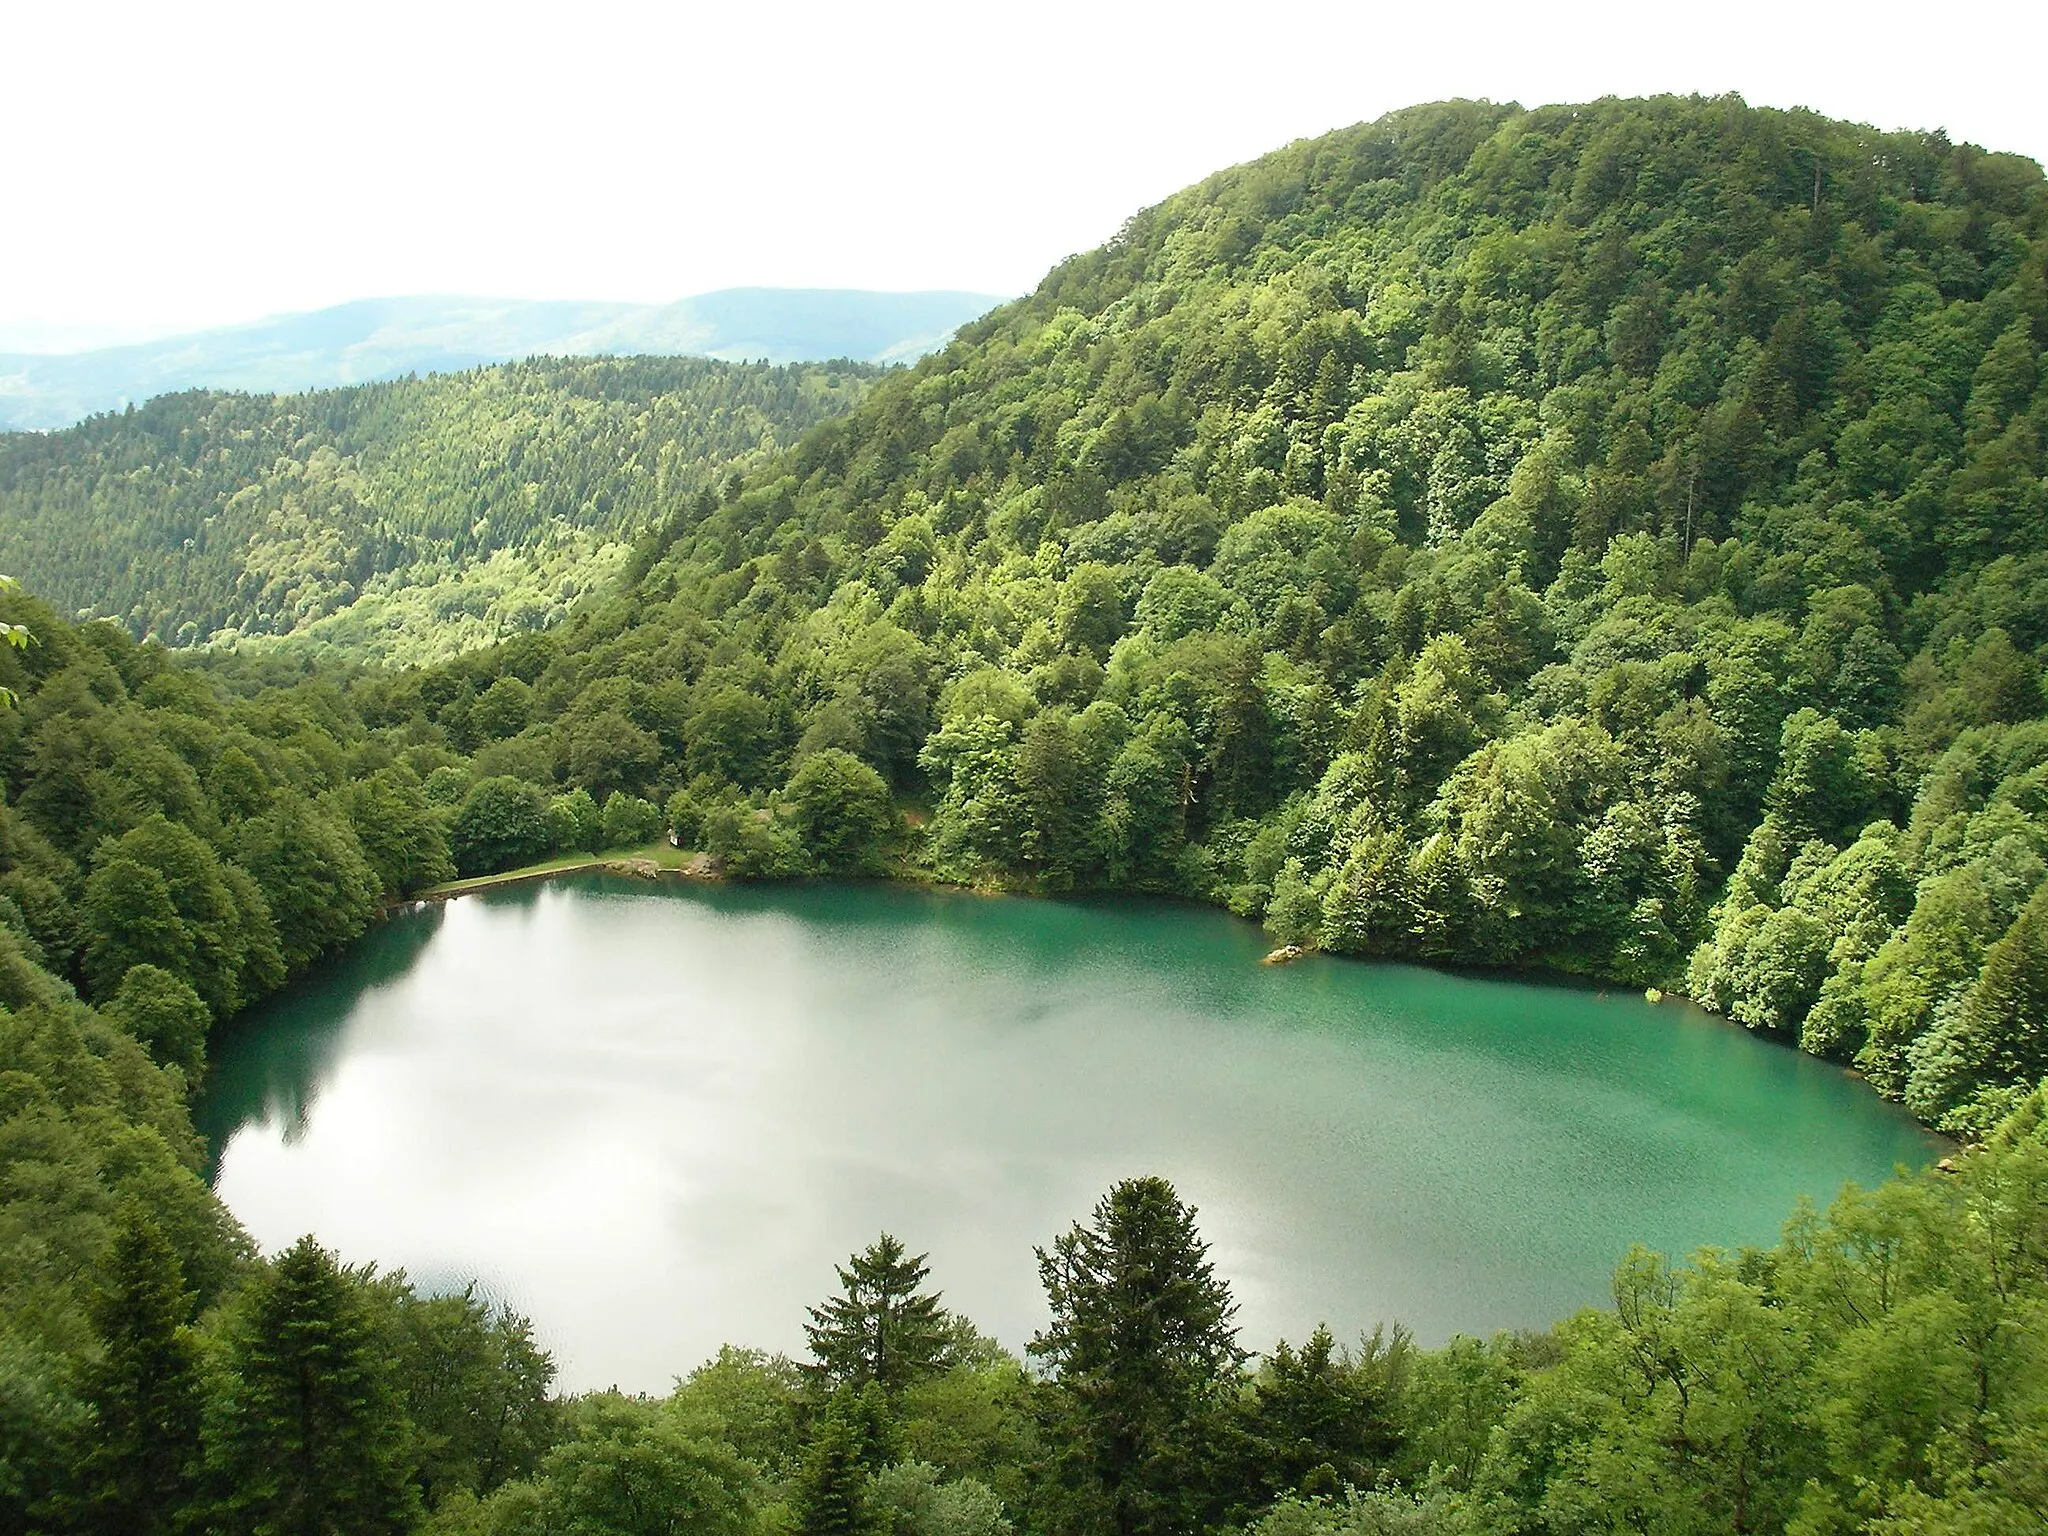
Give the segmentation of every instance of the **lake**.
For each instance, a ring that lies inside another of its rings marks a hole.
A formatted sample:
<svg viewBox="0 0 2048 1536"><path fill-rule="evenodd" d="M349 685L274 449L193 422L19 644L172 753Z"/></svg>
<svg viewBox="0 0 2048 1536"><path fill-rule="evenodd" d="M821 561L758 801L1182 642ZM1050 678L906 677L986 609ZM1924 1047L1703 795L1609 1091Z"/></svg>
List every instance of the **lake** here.
<svg viewBox="0 0 2048 1536"><path fill-rule="evenodd" d="M1404 1321L1425 1341L1547 1322L1608 1297L1610 1271L1632 1241L1674 1252L1772 1241L1800 1194L1819 1199L1939 1155L1940 1143L1840 1070L1671 1002L1652 1006L1639 993L1320 957L1268 969L1257 929L1213 910L1153 901L1048 902L874 885L696 887L584 875L475 895L396 919L224 1032L201 1111L221 1196L268 1252L310 1230L349 1260L403 1268L427 1288L466 1282L532 1316L568 1387L661 1391L724 1342L801 1352L804 1309L835 1290L833 1265L886 1229L924 1253L947 1303L1017 1350L1046 1319L1033 1256L1124 1175L1164 1174L1193 1204L1254 1350L1328 1322L1343 1340L1383 1319Z"/></svg>

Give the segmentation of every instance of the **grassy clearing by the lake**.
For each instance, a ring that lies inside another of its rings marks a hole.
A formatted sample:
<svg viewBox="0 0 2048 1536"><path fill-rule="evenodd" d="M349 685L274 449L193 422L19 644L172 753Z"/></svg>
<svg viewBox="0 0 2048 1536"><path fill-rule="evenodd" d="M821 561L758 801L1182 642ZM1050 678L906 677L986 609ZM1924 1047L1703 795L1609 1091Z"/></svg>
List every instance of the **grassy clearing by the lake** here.
<svg viewBox="0 0 2048 1536"><path fill-rule="evenodd" d="M600 869L620 863L650 864L663 870L682 871L697 854L671 847L664 839L646 844L591 853L579 851L557 855L552 858L510 870L438 884L421 892L421 899L441 899L546 876Z"/></svg>

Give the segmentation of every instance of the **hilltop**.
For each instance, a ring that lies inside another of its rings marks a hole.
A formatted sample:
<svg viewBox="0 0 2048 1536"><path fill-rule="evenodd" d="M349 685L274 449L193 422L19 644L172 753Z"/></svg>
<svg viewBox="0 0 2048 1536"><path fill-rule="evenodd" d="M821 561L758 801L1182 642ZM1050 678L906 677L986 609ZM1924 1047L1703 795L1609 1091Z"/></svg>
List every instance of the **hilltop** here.
<svg viewBox="0 0 2048 1536"><path fill-rule="evenodd" d="M2048 986L2048 822L2043 816L2048 397L2048 191L2031 160L1726 100L1655 99L1536 109L1459 102L1402 112L1232 168L1162 203L749 477L715 512L679 514L633 595L564 632L554 669L581 688L639 665L674 671L700 697L763 701L726 780L759 794L820 748L846 748L932 806L920 856L955 879L1169 890L1223 901L1289 940L1350 952L1559 968L1670 988L1859 1068L1933 1121L1981 1128L2048 1068L2033 1003Z"/></svg>

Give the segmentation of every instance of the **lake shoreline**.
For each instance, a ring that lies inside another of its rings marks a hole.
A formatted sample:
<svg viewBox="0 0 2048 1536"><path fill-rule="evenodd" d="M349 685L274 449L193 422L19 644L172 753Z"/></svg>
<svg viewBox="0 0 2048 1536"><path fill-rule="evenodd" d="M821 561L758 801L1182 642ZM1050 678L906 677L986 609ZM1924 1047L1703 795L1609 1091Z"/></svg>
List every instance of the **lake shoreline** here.
<svg viewBox="0 0 2048 1536"><path fill-rule="evenodd" d="M679 854L665 844L611 851L532 865L509 871L447 882L423 890L414 897L391 904L385 911L394 913L412 910L423 904L437 904L481 892L522 886L568 875L606 873L653 880L679 879L697 883L724 883L727 878L710 867L707 854Z"/></svg>
<svg viewBox="0 0 2048 1536"><path fill-rule="evenodd" d="M387 915L482 892L521 887L568 875L615 874L659 884L719 885L744 884L799 885L807 879L737 883L717 869L709 854L675 849L665 842L444 883L387 909ZM1539 966L1507 967L1408 960L1400 957L1347 954L1315 946L1285 945L1263 956L1262 965L1277 969L1310 959L1416 964L1448 974L1532 982L1590 992L1603 1004L1614 993L1645 997L1651 1004L1688 1006L1726 1028L1835 1068L1846 1077L1869 1087L1862 1074L1850 1066L1802 1051L1796 1042L1757 1032L1673 989L1641 989L1611 980ZM959 882L928 873L900 869L885 875L816 878L872 882L884 886L989 897L1012 896L1027 899L1098 899L1125 894L1220 912L1257 927L1217 903L1166 893L1130 892L1049 893L1024 886ZM1960 1152L1968 1143L1913 1116L1921 1130ZM1903 1110L1904 1106L1871 1089L1876 1098Z"/></svg>

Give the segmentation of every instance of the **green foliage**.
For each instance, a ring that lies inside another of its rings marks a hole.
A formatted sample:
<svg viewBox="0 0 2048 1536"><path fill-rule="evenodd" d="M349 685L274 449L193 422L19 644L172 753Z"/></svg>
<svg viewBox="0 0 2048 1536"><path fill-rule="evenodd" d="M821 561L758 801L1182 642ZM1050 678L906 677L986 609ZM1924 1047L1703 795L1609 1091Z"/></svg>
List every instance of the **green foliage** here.
<svg viewBox="0 0 2048 1536"><path fill-rule="evenodd" d="M869 1480L886 1459L875 1438L880 1386L871 1382L864 1397L863 1389L845 1387L833 1393L806 1456L795 1487L795 1527L800 1536L881 1536L885 1528L870 1501Z"/></svg>
<svg viewBox="0 0 2048 1536"><path fill-rule="evenodd" d="M750 1468L726 1446L694 1437L656 1406L612 1393L594 1396L575 1404L573 1433L547 1454L533 1480L507 1484L479 1504L458 1499L429 1527L435 1531L487 1533L491 1536L531 1536L559 1532L578 1536L736 1536L750 1528L755 1478Z"/></svg>
<svg viewBox="0 0 2048 1536"><path fill-rule="evenodd" d="M780 795L780 802L803 845L819 869L832 872L857 872L873 869L895 825L888 786L877 771L853 755L837 748L826 748L802 758Z"/></svg>
<svg viewBox="0 0 2048 1536"><path fill-rule="evenodd" d="M85 916L94 931L85 963L95 992L111 995L132 968L142 965L175 977L193 968L196 958L192 941L176 911L168 886L159 872L133 860L116 857L96 869L85 890Z"/></svg>
<svg viewBox="0 0 2048 1536"><path fill-rule="evenodd" d="M910 1257L899 1240L885 1232L869 1247L836 1268L842 1292L809 1310L805 1331L813 1360L804 1367L807 1376L820 1387L856 1391L871 1383L893 1396L942 1368L950 1336L937 1294L922 1289L929 1272L922 1256Z"/></svg>
<svg viewBox="0 0 2048 1536"><path fill-rule="evenodd" d="M701 842L728 876L744 880L787 878L805 872L807 856L793 828L767 809L756 809L741 801L727 801L705 812L701 821Z"/></svg>
<svg viewBox="0 0 2048 1536"><path fill-rule="evenodd" d="M480 780L469 790L450 826L450 845L458 872L467 877L515 867L544 857L556 846L546 803L540 791L531 784L507 775Z"/></svg>
<svg viewBox="0 0 2048 1536"><path fill-rule="evenodd" d="M67 605L116 609L122 623L76 623L0 587L0 1148L0 1526L28 1530L169 1520L191 1528L488 1531L1068 1532L1589 1531L1988 1532L2039 1528L2048 1478L2048 1172L2040 1022L2048 1001L2047 599L2048 205L2038 167L1964 146L1713 99L1533 110L1452 102L1299 144L1170 198L918 367L885 375L654 361L539 363L278 401L196 394L0 447L0 546ZM666 1401L547 1399L548 1365L521 1321L346 1270L308 1242L264 1264L209 1192L186 1105L206 1033L425 884L652 831L652 808L739 878L875 867L1038 890L1149 889L1220 902L1297 943L1433 961L1541 965L1666 986L1837 1060L1984 1150L1796 1217L1774 1249L1623 1264L1615 1304L1535 1335L1279 1347L1249 1374L1193 1217L1161 1180L1128 1181L1039 1259L1053 1311L1036 1380L938 1310L902 1251L877 1256L913 1336L867 1353L877 1289L820 1309L825 1404L774 1358L721 1355ZM204 1489L178 1489L188 1345L202 1365ZM253 643L288 633L433 665L390 670ZM132 633L183 644L235 632L251 643L185 664Z"/></svg>
<svg viewBox="0 0 2048 1536"><path fill-rule="evenodd" d="M633 796L648 783L660 763L661 747L656 737L616 710L600 710L566 722L568 765L571 776L607 802L615 795Z"/></svg>
<svg viewBox="0 0 2048 1536"><path fill-rule="evenodd" d="M188 983L153 965L145 963L129 967L105 1008L106 1015L132 1034L158 1062L179 1067L189 1082L197 1079L204 1065L206 1039L211 1018L204 1002Z"/></svg>
<svg viewBox="0 0 2048 1536"><path fill-rule="evenodd" d="M686 788L675 791L669 798L664 808L664 818L678 846L696 847L701 841L705 808L693 790Z"/></svg>
<svg viewBox="0 0 2048 1536"><path fill-rule="evenodd" d="M94 1319L103 1349L89 1368L82 1395L92 1414L92 1430L74 1474L81 1525L86 1529L149 1536L178 1529L177 1512L193 1504L199 1470L202 1396L197 1344L191 1329L195 1297L186 1289L177 1256L161 1230L136 1206L125 1208L115 1235L109 1273Z"/></svg>
<svg viewBox="0 0 2048 1536"><path fill-rule="evenodd" d="M1355 1488L1345 1490L1341 1499L1283 1499L1249 1528L1255 1536L1446 1536L1470 1528L1449 1508L1449 1502L1442 1493L1412 1494L1394 1490L1360 1491Z"/></svg>
<svg viewBox="0 0 2048 1536"><path fill-rule="evenodd" d="M383 1345L363 1283L309 1237L300 1240L251 1283L231 1324L222 1368L227 1378L214 1393L207 1437L207 1460L216 1488L216 1528L260 1536L302 1531L403 1532L417 1522L420 1495L412 1482L407 1419L384 1362Z"/></svg>
<svg viewBox="0 0 2048 1536"><path fill-rule="evenodd" d="M1376 1338L1361 1359L1339 1351L1327 1327L1318 1327L1298 1352L1282 1341L1265 1360L1249 1401L1242 1407L1243 1483L1259 1491L1249 1502L1256 1506L1293 1494L1333 1494L1345 1488L1370 1488L1402 1442L1391 1413L1408 1353L1406 1341L1397 1338L1389 1351Z"/></svg>
<svg viewBox="0 0 2048 1536"><path fill-rule="evenodd" d="M75 1447L91 1429L88 1411L67 1387L63 1360L9 1335L0 1335L0 1511L9 1529L34 1531L52 1502L51 1490L61 1488L70 1474Z"/></svg>
<svg viewBox="0 0 2048 1536"><path fill-rule="evenodd" d="M599 588L630 563L629 543L696 495L858 402L877 372L857 364L732 364L697 358L546 359L291 397L187 391L56 433L0 436L0 551L65 608L115 616L135 633L178 645L288 635L403 661L436 660L515 633L559 624L576 594ZM477 728L489 737L517 734L516 690L505 689L487 705Z"/></svg>
<svg viewBox="0 0 2048 1536"><path fill-rule="evenodd" d="M607 842L600 808L589 790L579 787L567 794L557 796L549 802L548 813L551 845L557 849L596 852L605 847Z"/></svg>
<svg viewBox="0 0 2048 1536"><path fill-rule="evenodd" d="M446 826L435 813L418 774L402 763L352 783L342 795L342 806L362 854L385 900L394 900L450 878L454 873Z"/></svg>
<svg viewBox="0 0 2048 1536"><path fill-rule="evenodd" d="M911 1385L900 1400L903 1449L910 1458L936 1466L946 1478L977 1480L997 1493L1007 1508L1020 1513L1034 1503L1038 1477L1044 1458L1040 1441L1036 1383L1015 1357L975 1334L969 1343L956 1336L948 1369ZM964 1319L952 1315L955 1331L974 1332Z"/></svg>
<svg viewBox="0 0 2048 1536"><path fill-rule="evenodd" d="M2041 1335L2026 1317L2048 1276L2042 1264L2044 1152L2037 1110L2018 1119L1992 1150L1963 1159L1957 1173L1897 1181L1869 1194L1848 1190L1825 1217L1809 1210L1795 1217L1778 1249L1733 1260L1709 1252L1684 1271L1638 1253L1618 1273L1615 1312L1588 1312L1557 1330L1561 1355L1526 1380L1475 1480L1475 1493L1525 1505L1598 1508L1610 1522L1671 1530L1894 1529L1884 1517L1901 1506L1930 1513L1950 1488L1963 1497L1937 1521L2028 1474L2012 1447L2039 1438Z"/></svg>
<svg viewBox="0 0 2048 1536"><path fill-rule="evenodd" d="M164 967L190 981L211 1008L224 1015L277 983L280 937L272 925L276 912L262 875L246 854L235 864L224 864L194 830L157 814L93 853L96 861L105 861L86 886L87 919L95 938L105 935L104 945L87 944L86 970L98 993L107 993L126 969L115 970L123 957L135 964L142 944L156 945L167 960L190 959ZM260 853L274 853L269 837L281 827L298 828L325 841L326 824L303 813L302 807L278 807L236 829ZM345 886L354 876L355 857L344 842L332 850L342 865L334 877ZM285 861L272 870L281 894L291 900ZM116 926L124 915L138 926L125 938ZM315 871L313 878L324 883L328 876Z"/></svg>
<svg viewBox="0 0 2048 1536"><path fill-rule="evenodd" d="M0 1180L0 1334L14 1408L40 1418L35 1437L58 1433L81 1410L61 1369L63 1361L91 1353L98 1336L90 1313L99 1277L106 1271L124 1205L146 1209L177 1257L185 1281L204 1306L216 1299L246 1250L246 1242L199 1177L204 1152L185 1110L186 1079L177 1070L157 1066L132 1036L78 1004L66 987L23 961L7 933L0 930Z"/></svg>
<svg viewBox="0 0 2048 1536"><path fill-rule="evenodd" d="M764 787L773 768L776 754L775 727L770 711L758 696L730 684L709 693L693 712L686 733L688 741L687 771L744 787Z"/></svg>
<svg viewBox="0 0 2048 1536"><path fill-rule="evenodd" d="M240 860L237 830L301 798L343 815L387 900L438 873L437 822L465 874L608 840L572 796L662 804L677 835L744 879L874 867L1029 890L1147 889L1223 903L1292 943L1441 962L1538 965L1690 992L1746 1023L1859 1064L1875 1085L1962 1130L1990 1124L2025 1076L1956 1021L1979 967L2041 881L2028 739L2044 708L2048 402L2048 199L2036 167L1964 146L1715 100L1664 98L1534 110L1462 102L1419 108L1282 150L1182 191L913 368L879 376L643 360L537 364L276 402L195 395L0 451L0 503L62 509L17 534L72 574L21 567L154 633L361 626L386 601L444 604L452 662L318 683L256 658L217 668L236 701L102 632L58 632L12 602L45 644L0 655L0 687L25 683L13 801L60 858L106 867L87 978L103 996L138 961L181 975L221 1014L192 883L162 894L115 850L152 810ZM68 967L79 903L62 870L31 858L0 874L0 916ZM504 563L570 560L583 537L636 541L613 582L564 577L523 608L499 581ZM1848 855L1883 821L1901 829L1882 880ZM96 553L114 528L147 531L119 580ZM874 784L881 777L908 835L873 836ZM505 779L571 804L542 818ZM1968 811L1977 833L1921 828ZM252 724L278 689L291 709Z"/></svg>
<svg viewBox="0 0 2048 1536"><path fill-rule="evenodd" d="M375 912L380 882L363 855L351 826L297 797L280 797L271 810L242 824L235 839L238 862L254 877L277 927L280 948L287 966L297 967L359 935Z"/></svg>
<svg viewBox="0 0 2048 1536"><path fill-rule="evenodd" d="M1008 1536L1013 1528L1000 1499L985 1485L970 1477L943 1483L936 1467L913 1460L880 1469L869 1477L865 1495L873 1528L890 1536Z"/></svg>
<svg viewBox="0 0 2048 1536"><path fill-rule="evenodd" d="M1906 1103L1929 1120L1950 1118L1973 1129L1989 1129L2031 1084L2048 1076L2048 963L2048 885L2040 886L2003 936L1986 953L1983 966L1972 986L1937 1014L1936 1024L1907 1053L1913 1070L1906 1089ZM1967 1101L1971 1108L1960 1115L1957 1110Z"/></svg>
<svg viewBox="0 0 2048 1536"><path fill-rule="evenodd" d="M804 1381L800 1368L786 1357L728 1345L681 1380L669 1401L670 1411L696 1435L730 1445L748 1461L776 1476L791 1472L799 1413L804 1401Z"/></svg>
<svg viewBox="0 0 2048 1536"><path fill-rule="evenodd" d="M418 1480L430 1508L458 1492L487 1494L511 1480L531 1476L560 1433L562 1409L548 1394L555 1373L551 1357L537 1346L529 1320L478 1300L473 1285L457 1293L420 1298L401 1280L387 1283L379 1300L391 1310L387 1326L397 1334L396 1371L411 1431Z"/></svg>
<svg viewBox="0 0 2048 1536"><path fill-rule="evenodd" d="M660 829L662 816L661 809L649 801L614 791L607 799L601 812L600 827L603 846L617 848L635 847L653 840Z"/></svg>
<svg viewBox="0 0 2048 1536"><path fill-rule="evenodd" d="M1184 1530L1204 1520L1218 1494L1212 1466L1220 1434L1223 1383L1240 1360L1228 1287L1214 1272L1189 1209L1162 1178L1121 1181L1098 1204L1088 1225L1077 1224L1037 1257L1053 1321L1029 1346L1052 1376L1049 1435L1060 1480L1072 1500L1068 1522L1077 1529L1128 1536Z"/></svg>
<svg viewBox="0 0 2048 1536"><path fill-rule="evenodd" d="M2036 1030L2016 1021L2039 1016L2034 996L2048 975L2048 958L2035 938L2048 860L2048 827L2040 787L2048 737L2038 723L1966 730L1925 772L1903 828L1874 821L1840 848L1772 811L1751 836L1713 918L1711 935L1691 960L1687 981L1693 995L1751 1026L1795 1033L1805 1048L1855 1062L1877 1085L1929 1120L1953 1130L1981 1135L2043 1075Z"/></svg>

